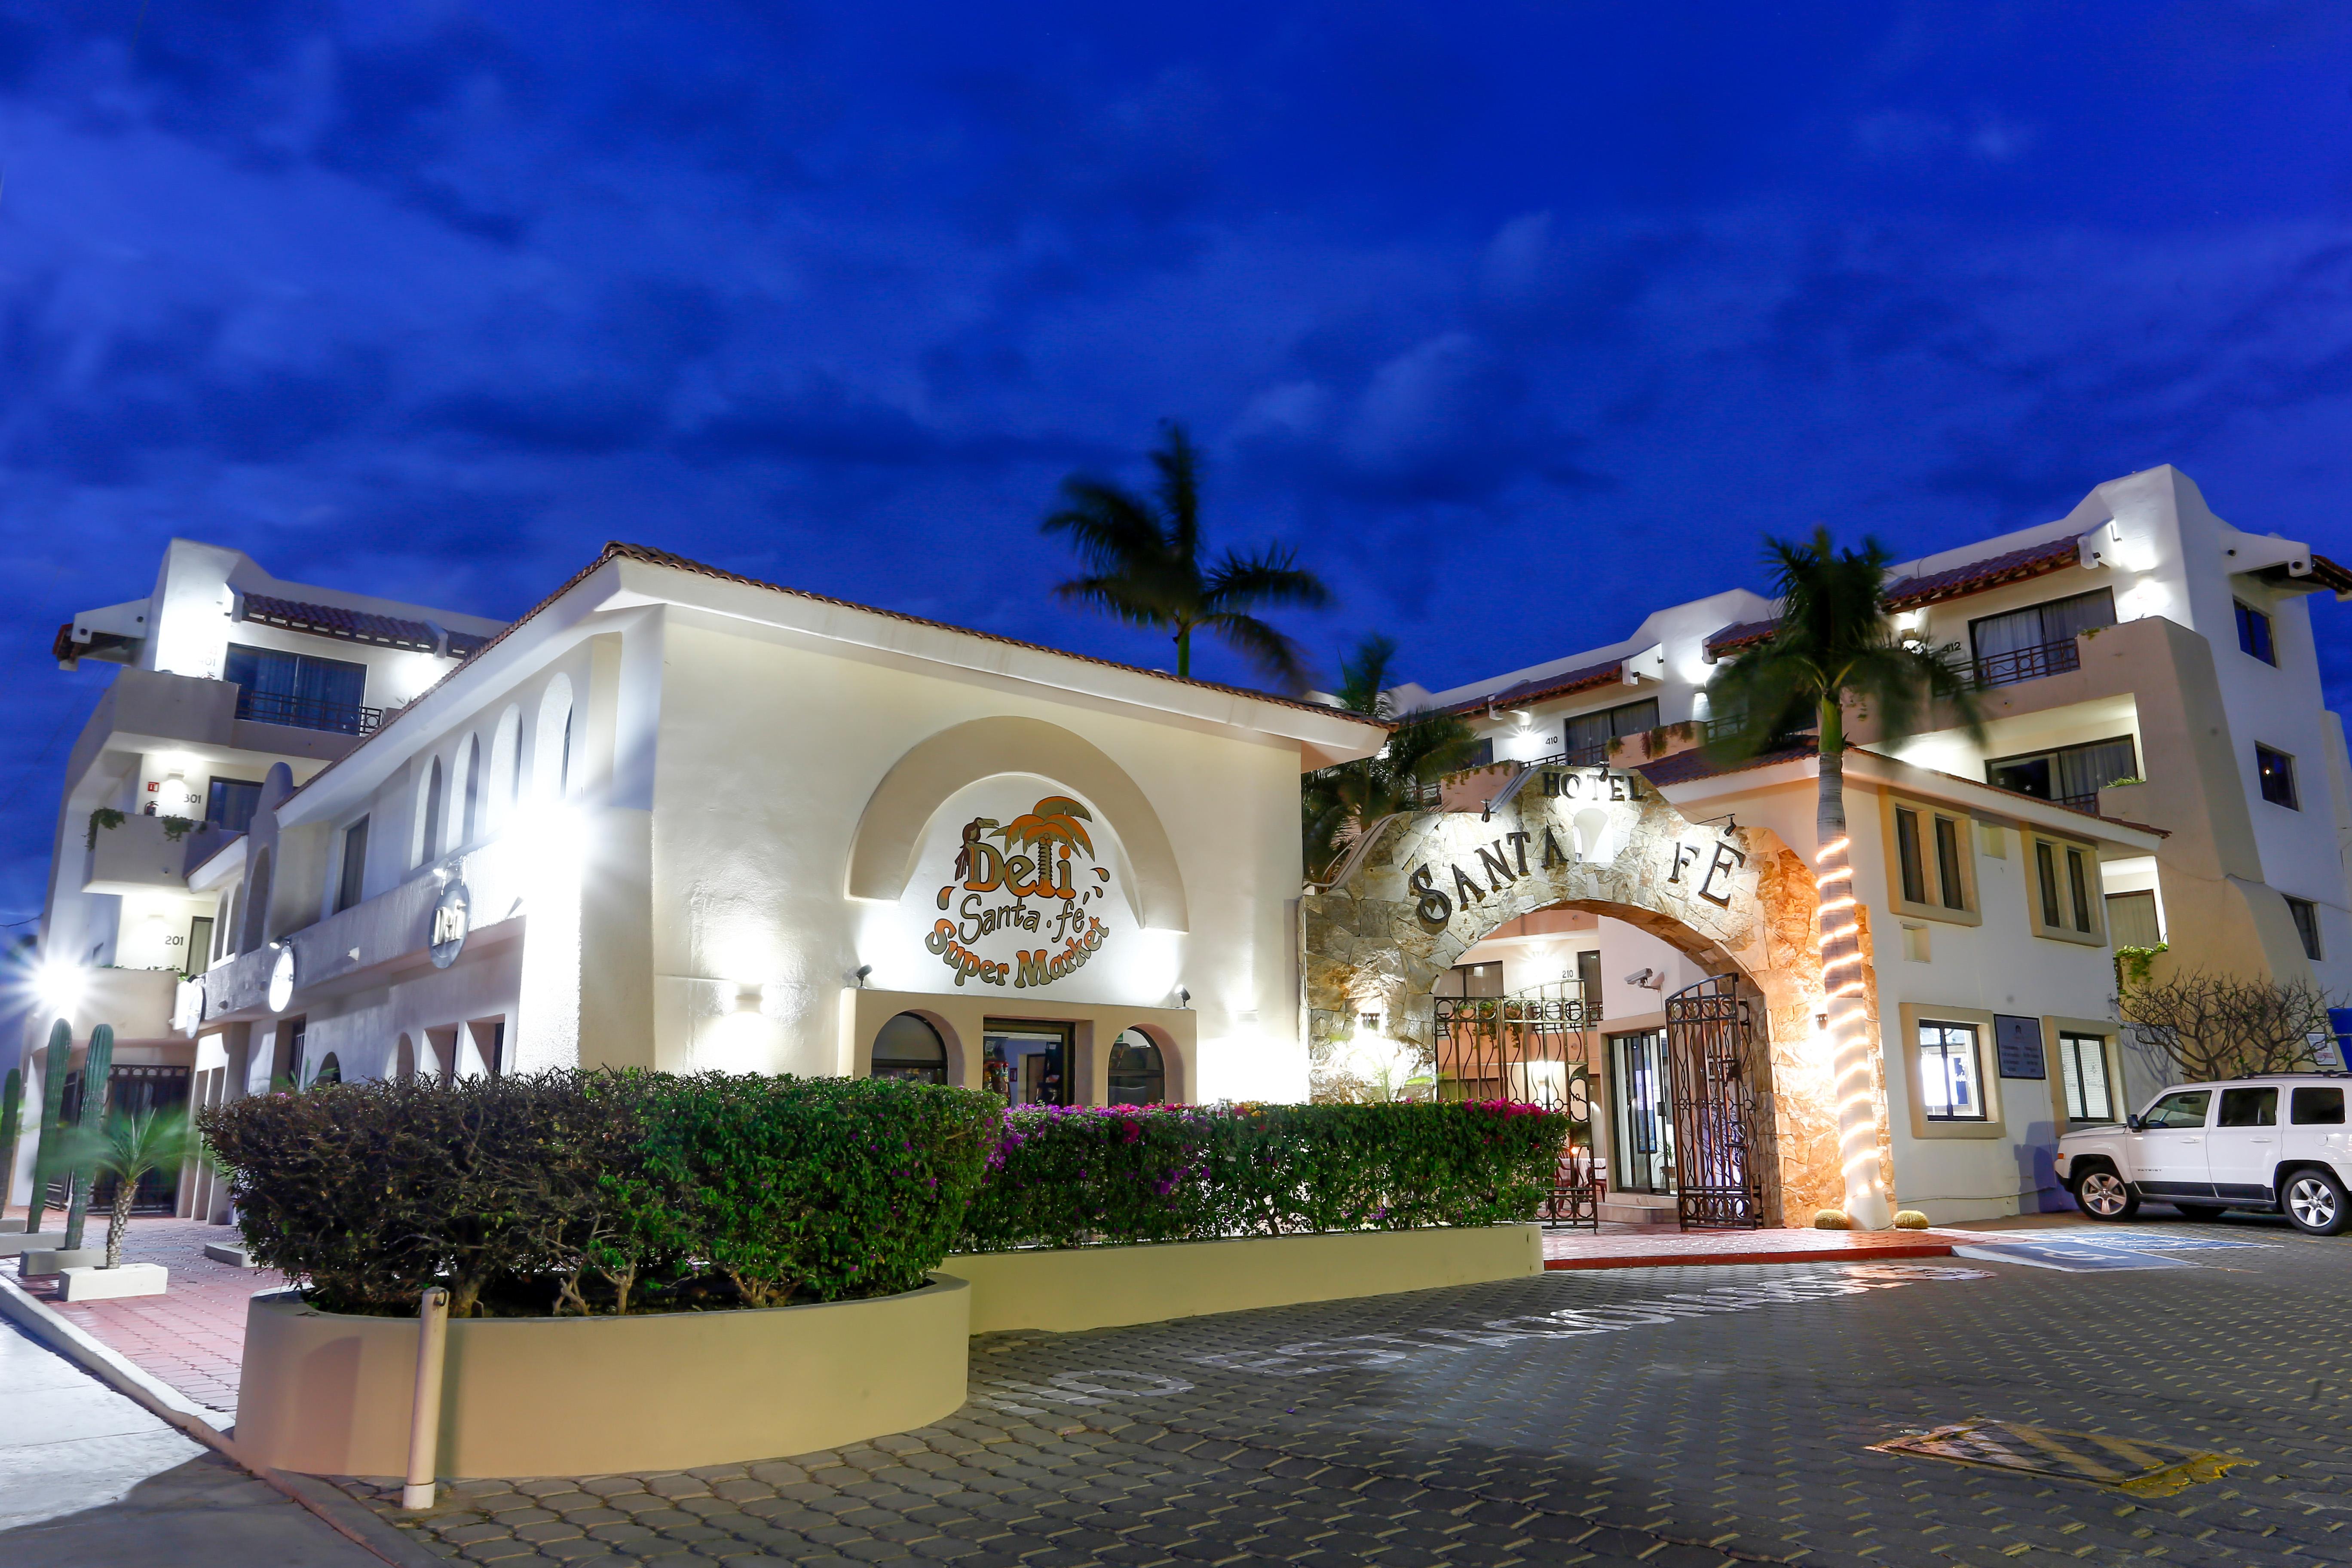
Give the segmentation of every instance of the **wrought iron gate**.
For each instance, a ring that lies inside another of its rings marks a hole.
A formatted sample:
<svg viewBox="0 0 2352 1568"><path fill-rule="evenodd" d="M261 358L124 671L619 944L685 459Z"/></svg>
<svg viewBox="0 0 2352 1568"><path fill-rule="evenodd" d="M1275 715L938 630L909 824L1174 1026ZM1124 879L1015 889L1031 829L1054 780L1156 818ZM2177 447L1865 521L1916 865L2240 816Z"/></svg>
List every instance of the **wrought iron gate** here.
<svg viewBox="0 0 2352 1568"><path fill-rule="evenodd" d="M1679 1223L1683 1228L1756 1228L1763 1224L1762 1196L1751 1157L1754 1148L1754 1095L1748 1076L1752 1031L1749 1005L1737 994L1737 976L1725 973L1683 989L1665 999L1666 1041L1675 1139L1675 1184Z"/></svg>
<svg viewBox="0 0 2352 1568"><path fill-rule="evenodd" d="M1516 1100L1566 1112L1570 1120L1570 1135L1559 1156L1552 1187L1538 1215L1545 1225L1597 1227L1600 1187L1591 1134L1591 1028L1598 1022L1598 1009L1588 1007L1580 983L1568 980L1498 997L1436 997L1434 1050L1438 1096L1447 1100Z"/></svg>

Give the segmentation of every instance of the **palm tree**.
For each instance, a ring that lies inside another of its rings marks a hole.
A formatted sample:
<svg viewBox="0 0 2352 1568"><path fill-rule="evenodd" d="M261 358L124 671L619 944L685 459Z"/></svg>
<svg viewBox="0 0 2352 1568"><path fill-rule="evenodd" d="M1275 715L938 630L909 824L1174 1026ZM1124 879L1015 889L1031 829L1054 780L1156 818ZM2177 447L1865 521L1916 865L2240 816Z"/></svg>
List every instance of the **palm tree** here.
<svg viewBox="0 0 2352 1568"><path fill-rule="evenodd" d="M1176 647L1176 675L1190 678L1192 640L1195 628L1207 628L1250 659L1286 691L1304 684L1304 666L1296 643L1249 610L1269 605L1320 606L1329 602L1330 591L1316 575L1297 566L1291 551L1270 545L1248 558L1230 550L1212 565L1205 561L1199 514L1200 456L1181 423L1167 421L1163 445L1150 455L1160 480L1149 497L1087 474L1072 474L1062 484L1065 505L1044 519L1045 532L1067 534L1088 574L1059 584L1055 593L1066 602L1091 604L1134 626L1170 630Z"/></svg>
<svg viewBox="0 0 2352 1568"><path fill-rule="evenodd" d="M1837 548L1824 527L1807 542L1767 538L1766 553L1779 600L1779 619L1769 640L1718 669L1708 687L1710 713L1737 717L1736 730L1710 746L1718 762L1749 758L1794 731L1818 726L1817 858L1818 921L1849 1216L1867 1229L1889 1223L1888 1200L1880 1181L1870 1046L1863 1021L1860 943L1843 784L1847 710L1875 719L1882 740L1910 734L1919 716L1935 701L1949 702L1972 738L1982 739L1981 717L1971 686L1947 658L1898 633L1885 596L1890 552L1868 537L1859 550Z"/></svg>
<svg viewBox="0 0 2352 1568"><path fill-rule="evenodd" d="M1391 738L1377 755L1308 773L1301 792L1306 858L1309 870L1323 871L1353 838L1386 816L1419 807L1429 785L1444 773L1466 765L1476 742L1467 723L1454 715L1423 708L1398 715L1391 692L1396 642L1378 634L1365 637L1341 663L1337 705L1344 710L1373 718L1391 726Z"/></svg>
<svg viewBox="0 0 2352 1568"><path fill-rule="evenodd" d="M114 1177L115 1184L107 1235L105 1268L118 1268L136 1188L145 1173L181 1163L198 1150L198 1142L184 1111L143 1111L110 1116L101 1129L78 1129L69 1141L69 1160L81 1171Z"/></svg>

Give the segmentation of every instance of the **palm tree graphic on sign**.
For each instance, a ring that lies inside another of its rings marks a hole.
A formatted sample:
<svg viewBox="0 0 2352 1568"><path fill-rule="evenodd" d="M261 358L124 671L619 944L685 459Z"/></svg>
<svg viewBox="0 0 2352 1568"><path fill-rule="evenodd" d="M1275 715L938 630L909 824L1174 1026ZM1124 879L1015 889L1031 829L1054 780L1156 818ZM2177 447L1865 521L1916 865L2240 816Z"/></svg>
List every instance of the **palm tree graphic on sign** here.
<svg viewBox="0 0 2352 1568"><path fill-rule="evenodd" d="M994 830L994 836L1003 839L1009 848L1045 846L1040 861L1050 861L1053 845L1063 845L1065 859L1069 847L1075 847L1092 858L1095 854L1084 823L1092 821L1091 814L1079 802L1066 796L1051 796L1039 800L1032 811Z"/></svg>

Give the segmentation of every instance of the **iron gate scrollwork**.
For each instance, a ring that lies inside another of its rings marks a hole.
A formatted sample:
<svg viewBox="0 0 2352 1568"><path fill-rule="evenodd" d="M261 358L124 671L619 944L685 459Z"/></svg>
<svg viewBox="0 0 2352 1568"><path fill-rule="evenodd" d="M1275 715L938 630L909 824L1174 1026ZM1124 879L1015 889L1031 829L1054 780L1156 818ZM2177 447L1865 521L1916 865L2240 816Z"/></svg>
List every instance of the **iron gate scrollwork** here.
<svg viewBox="0 0 2352 1568"><path fill-rule="evenodd" d="M1738 994L1737 976L1724 973L1675 992L1664 1002L1668 1073L1675 1134L1675 1184L1679 1224L1684 1228L1755 1228L1763 1226L1763 1203L1755 1165L1755 1097L1748 1077L1753 1030L1749 1004Z"/></svg>
<svg viewBox="0 0 2352 1568"><path fill-rule="evenodd" d="M1540 1204L1538 1217L1544 1225L1597 1228L1601 1183L1592 1140L1591 1027L1599 1021L1599 1008L1587 1005L1580 982L1565 981L1497 997L1436 997L1434 1049L1438 1098L1450 1100L1514 1100L1568 1113L1570 1134L1559 1154L1552 1186Z"/></svg>

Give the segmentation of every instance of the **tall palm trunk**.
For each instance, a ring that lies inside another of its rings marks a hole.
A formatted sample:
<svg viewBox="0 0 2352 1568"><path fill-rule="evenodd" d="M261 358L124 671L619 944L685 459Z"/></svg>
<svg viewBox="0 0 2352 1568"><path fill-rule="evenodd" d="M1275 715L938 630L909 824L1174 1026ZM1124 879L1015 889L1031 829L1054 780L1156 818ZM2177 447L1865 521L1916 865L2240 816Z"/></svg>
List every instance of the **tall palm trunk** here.
<svg viewBox="0 0 2352 1568"><path fill-rule="evenodd" d="M1843 786L1843 711L1835 694L1821 702L1817 818L1818 927L1839 1130L1840 1158L1848 1218L1860 1228L1883 1229L1892 1222L1890 1205L1881 1180L1871 1033L1865 1007L1864 969Z"/></svg>
<svg viewBox="0 0 2352 1568"><path fill-rule="evenodd" d="M121 1266L123 1243L130 1219L139 1177L117 1175L105 1247L105 1268L113 1268Z"/></svg>

